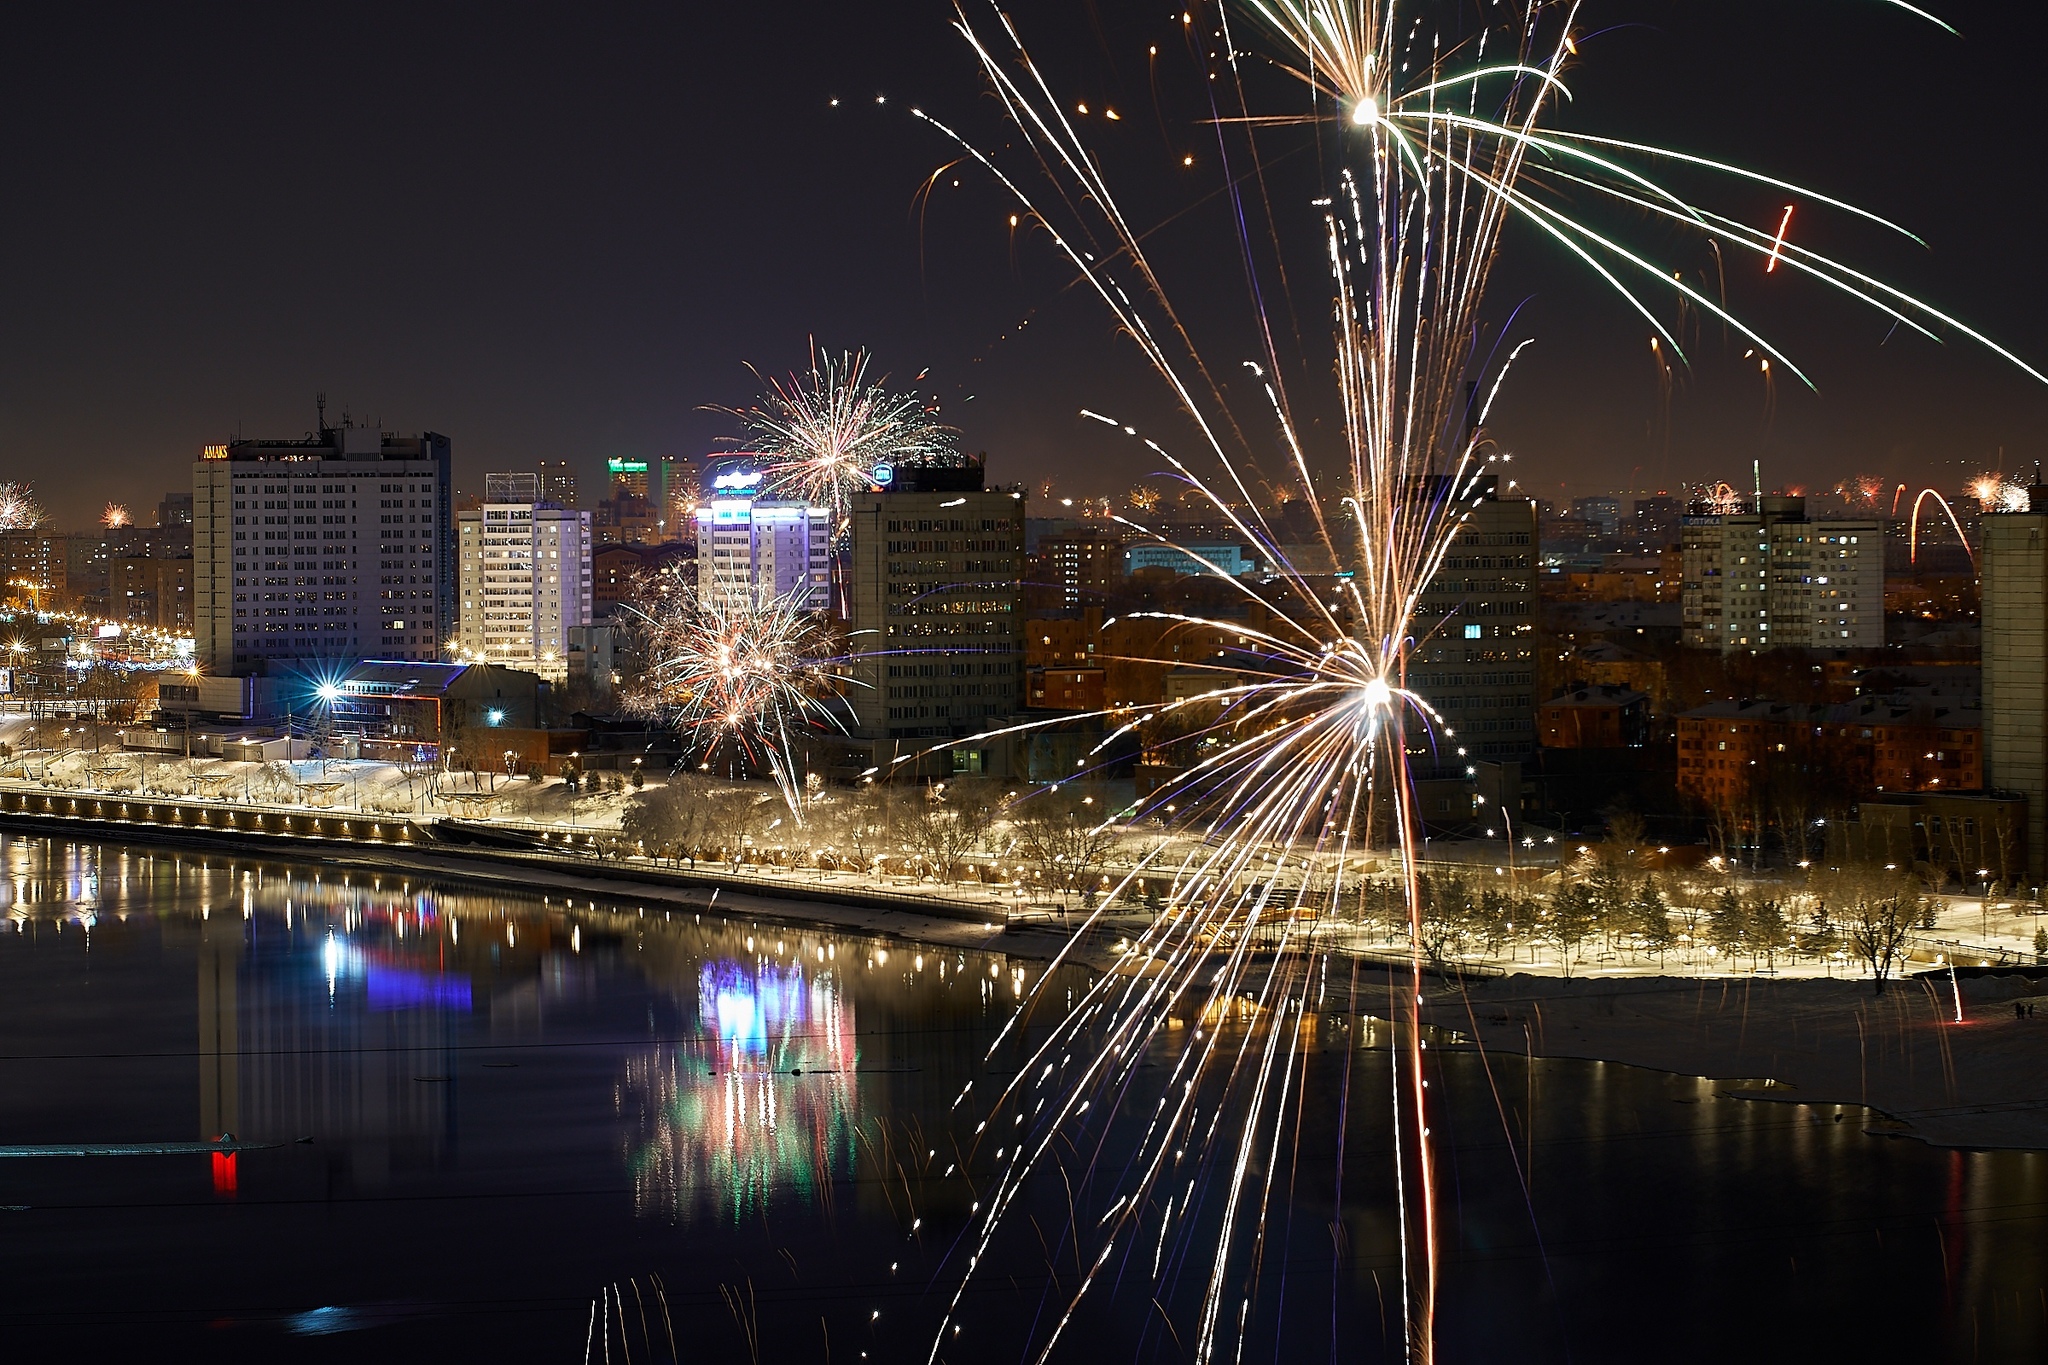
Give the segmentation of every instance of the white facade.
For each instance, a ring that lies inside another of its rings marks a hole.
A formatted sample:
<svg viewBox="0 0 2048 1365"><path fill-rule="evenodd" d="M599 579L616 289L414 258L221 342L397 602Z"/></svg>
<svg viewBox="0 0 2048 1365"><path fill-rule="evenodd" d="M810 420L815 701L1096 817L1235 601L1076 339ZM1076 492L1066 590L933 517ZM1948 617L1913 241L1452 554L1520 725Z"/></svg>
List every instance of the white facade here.
<svg viewBox="0 0 2048 1365"><path fill-rule="evenodd" d="M535 672L555 682L566 676L571 631L588 624L592 615L592 543L590 514L535 502L489 503L458 514L459 594L458 650L466 657Z"/></svg>
<svg viewBox="0 0 2048 1365"><path fill-rule="evenodd" d="M1807 521L1801 497L1769 497L1759 513L1688 517L1683 521L1681 613L1685 646L1730 651L1780 648L1873 649L1883 645L1883 527L1879 521Z"/></svg>
<svg viewBox="0 0 2048 1365"><path fill-rule="evenodd" d="M449 535L450 445L445 437L395 438L369 428L330 428L305 441L243 442L212 448L194 466L193 580L196 652L202 665L215 674L246 674L283 660L434 660L453 625L453 538Z"/></svg>
<svg viewBox="0 0 2048 1365"><path fill-rule="evenodd" d="M808 610L824 610L830 601L830 511L803 503L741 497L715 497L696 510L699 589L705 595L716 593L766 600L795 593L801 595Z"/></svg>

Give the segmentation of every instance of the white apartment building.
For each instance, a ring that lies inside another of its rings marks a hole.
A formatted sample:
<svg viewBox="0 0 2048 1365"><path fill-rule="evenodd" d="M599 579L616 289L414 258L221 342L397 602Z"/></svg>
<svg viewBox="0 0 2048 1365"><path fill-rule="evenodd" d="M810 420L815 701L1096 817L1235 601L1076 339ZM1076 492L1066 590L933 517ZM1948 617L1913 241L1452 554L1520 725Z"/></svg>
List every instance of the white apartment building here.
<svg viewBox="0 0 2048 1365"><path fill-rule="evenodd" d="M294 441L241 441L209 448L194 466L193 603L197 658L213 674L248 674L285 660L434 660L454 627L449 439L433 433L402 439L368 427L326 427L324 415L317 435Z"/></svg>
<svg viewBox="0 0 2048 1365"><path fill-rule="evenodd" d="M1877 520L1808 521L1801 497L1764 497L1756 513L1685 517L1682 526L1681 638L1686 646L1731 651L1782 648L1871 649L1883 646L1883 527Z"/></svg>
<svg viewBox="0 0 2048 1365"><path fill-rule="evenodd" d="M829 510L800 502L753 498L750 493L760 476L722 475L713 496L696 510L697 568L700 593L754 598L757 602L798 593L809 610L824 610L830 602L831 526Z"/></svg>
<svg viewBox="0 0 2048 1365"><path fill-rule="evenodd" d="M593 589L591 514L532 500L485 503L457 514L459 621L456 644L461 657L527 670L557 683L566 678L571 632L591 622ZM486 486L496 492L531 491L507 476L491 475Z"/></svg>

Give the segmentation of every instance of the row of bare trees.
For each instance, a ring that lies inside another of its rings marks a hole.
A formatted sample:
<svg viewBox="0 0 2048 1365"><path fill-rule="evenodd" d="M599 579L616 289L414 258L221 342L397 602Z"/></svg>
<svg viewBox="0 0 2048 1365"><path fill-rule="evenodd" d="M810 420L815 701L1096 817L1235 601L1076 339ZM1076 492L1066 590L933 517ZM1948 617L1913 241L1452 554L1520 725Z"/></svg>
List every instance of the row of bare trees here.
<svg viewBox="0 0 2048 1365"><path fill-rule="evenodd" d="M1122 849L1123 839L1096 801L1071 789L1016 789L976 776L918 787L872 784L807 804L801 829L781 800L770 792L696 775L679 775L641 794L625 812L618 837L626 850L678 863L729 860L753 844L772 850L779 861L873 871L888 865L946 884L962 880L1012 880L1021 868L1039 888L1069 905L1086 905Z"/></svg>
<svg viewBox="0 0 2048 1365"><path fill-rule="evenodd" d="M1724 877L1694 878L1631 871L1617 862L1589 859L1535 885L1455 873L1421 874L1413 922L1404 888L1394 879L1370 879L1359 891L1355 908L1361 919L1396 941L1417 933L1423 954L1442 968L1462 957L1510 958L1545 946L1554 947L1567 974L1591 952L1662 964L1675 953L1695 967L1709 961L1754 969L1775 967L1781 959L1849 957L1868 968L1880 993L1901 962L1913 934L1932 928L1934 905L1914 878L1899 872L1857 868L1816 870L1794 888L1745 888Z"/></svg>

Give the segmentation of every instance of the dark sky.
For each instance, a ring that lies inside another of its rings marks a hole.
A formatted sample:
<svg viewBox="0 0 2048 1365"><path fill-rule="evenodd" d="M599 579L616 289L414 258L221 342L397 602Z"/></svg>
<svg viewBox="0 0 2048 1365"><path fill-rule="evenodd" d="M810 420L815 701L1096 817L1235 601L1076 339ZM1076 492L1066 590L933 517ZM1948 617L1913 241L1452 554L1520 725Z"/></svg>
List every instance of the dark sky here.
<svg viewBox="0 0 2048 1365"><path fill-rule="evenodd" d="M1095 302L1072 290L1042 238L1008 231L1006 202L972 171L917 194L950 149L899 110L914 101L993 141L1001 131L943 4L724 6L460 6L355 2L347 5L10 6L0 16L7 71L0 88L0 476L32 478L61 524L82 524L109 497L148 507L209 441L305 432L317 390L357 417L453 437L460 483L540 458L601 459L705 450L730 424L700 406L749 400L752 375L801 363L808 343L872 347L884 368L935 396L999 479L1056 480L1062 493L1126 489L1148 466L1074 414L1084 406L1170 424L1157 389ZM2047 365L2034 62L2048 26L2035 6L1932 0L1964 34L1955 39L1871 0L1593 3L1581 70L1571 124L1724 155L1856 201L1924 235L1925 251L1801 206L1794 232L1940 304ZM1742 475L1759 456L1772 485L1827 483L1856 471L1954 486L1966 470L2039 459L2048 390L1973 345L1890 338L1884 320L1749 263L1730 269L1729 295L1816 377L1817 398L1780 379L1773 408L1742 350L1706 333L1664 416L1642 324L1551 247L1511 232L1493 294L1497 319L1525 300L1513 337L1536 336L1495 417L1529 484L1555 493ZM1219 369L1258 353L1178 10L1048 0L1013 11L1062 92L1122 107L1103 148L1134 221L1165 226L1152 238ZM1784 194L1684 182L1746 221L1774 223ZM1282 229L1314 244L1308 182L1280 174L1274 204ZM1712 266L1703 252L1639 223L1630 230L1694 274ZM1288 298L1301 335L1327 330L1312 272Z"/></svg>

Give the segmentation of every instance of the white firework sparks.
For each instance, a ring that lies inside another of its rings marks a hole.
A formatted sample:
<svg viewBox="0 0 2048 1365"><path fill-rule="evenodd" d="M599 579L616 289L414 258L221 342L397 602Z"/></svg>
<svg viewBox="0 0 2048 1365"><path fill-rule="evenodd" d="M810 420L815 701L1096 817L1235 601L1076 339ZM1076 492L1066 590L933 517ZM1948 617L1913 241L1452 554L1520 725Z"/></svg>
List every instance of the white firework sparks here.
<svg viewBox="0 0 2048 1365"><path fill-rule="evenodd" d="M832 701L844 684L831 649L831 637L820 615L805 608L806 592L762 599L746 593L697 594L676 588L648 594L631 610L641 626L648 663L628 706L676 728L685 738L691 756L708 765L724 756L737 756L754 768L767 770L799 825L803 820L800 741L804 736L840 727Z"/></svg>
<svg viewBox="0 0 2048 1365"><path fill-rule="evenodd" d="M44 521L44 512L34 497L32 487L28 484L11 481L0 481L0 531L33 529Z"/></svg>
<svg viewBox="0 0 2048 1365"><path fill-rule="evenodd" d="M831 510L835 527L844 523L853 496L876 489L876 467L957 462L959 458L951 429L937 422L917 395L888 391L883 380L870 377L870 356L863 350L835 357L813 351L809 373L770 380L758 406L745 410L719 409L744 421L749 445L766 455L764 494L791 498Z"/></svg>
<svg viewBox="0 0 2048 1365"><path fill-rule="evenodd" d="M1729 163L1550 127L1579 47L1575 4L1520 3L1473 9L1369 0L1241 0L1306 94L1301 109L1255 112L1236 66L1245 58L1224 10L1217 39L1244 115L1225 119L1256 153L1264 129L1316 123L1330 159L1320 230L1330 281L1343 461L1334 471L1313 468L1268 342L1253 370L1267 396L1273 439L1240 457L1233 419L1090 147L1006 14L958 23L1008 120L1005 152L990 152L921 110L913 110L997 179L1141 350L1197 430L1211 477L1107 416L1210 499L1214 511L1273 560L1293 608L1261 632L1234 621L1169 618L1242 636L1258 661L1205 697L1120 713L1116 740L1153 720L1193 716L1207 755L1141 809L1177 817L1203 837L1174 874L1174 898L1135 947L1149 970L1103 977L1033 1051L982 1127L1008 1136L968 1238L947 1325L1040 1162L1104 1154L1109 1114L1169 1019L1207 1019L1240 1002L1255 1012L1238 1039L1202 1032L1169 1061L1168 1085L1132 1153L1118 1150L1113 1202L1096 1225L1071 1225L1079 1271L1026 1356L1049 1356L1102 1276L1150 1271L1159 1296L1196 1255L1206 1262L1199 1320L1186 1343L1197 1362L1243 1348L1284 1140L1300 1131L1301 1021L1316 1008L1300 916L1332 911L1358 886L1350 855L1383 826L1408 896L1414 988L1392 994L1401 1054L1392 1076L1402 1252L1402 1317L1410 1359L1433 1359L1438 1259L1431 1124L1421 1015L1422 941L1408 753L1414 727L1450 733L1406 680L1416 643L1444 623L1418 620L1418 601L1496 465L1479 431L1506 371L1479 359L1480 309L1504 224L1517 220L1566 250L1646 320L1682 364L1681 342L1651 302L1675 297L1805 381L1799 366L1679 271L1561 206L1578 198L1619 207L1821 283L1923 334L1942 328L1972 338L2039 379L2021 358L1923 302L1786 238L1787 218L1757 228L1691 202L1641 167L1663 162L1794 193L1809 204L1903 232L1851 205ZM1261 456L1305 489L1341 484L1341 496L1309 500L1330 559L1350 573L1334 590L1291 567L1253 492ZM1191 1247L1178 1190L1222 1168L1214 1243ZM1256 960L1248 945L1265 927L1279 952Z"/></svg>

